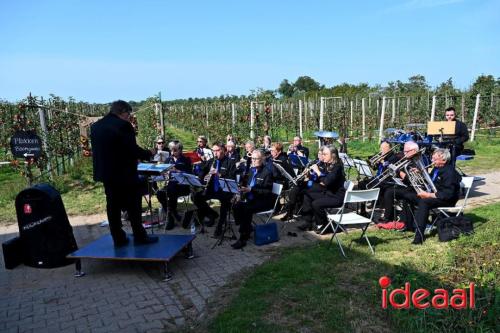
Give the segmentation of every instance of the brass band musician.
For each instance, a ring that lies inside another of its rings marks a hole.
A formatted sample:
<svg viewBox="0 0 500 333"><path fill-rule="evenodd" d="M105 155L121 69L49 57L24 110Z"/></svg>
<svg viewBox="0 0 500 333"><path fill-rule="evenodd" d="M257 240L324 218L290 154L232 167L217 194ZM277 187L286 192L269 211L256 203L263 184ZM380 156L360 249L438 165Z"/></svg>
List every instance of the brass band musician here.
<svg viewBox="0 0 500 333"><path fill-rule="evenodd" d="M244 200L237 201L233 208L235 223L240 225L239 229L240 237L237 242L231 245L235 249L240 249L244 247L249 238L252 231L252 217L254 213L268 210L272 208L276 198L272 192L273 182L272 173L264 165L264 155L262 151L258 150L254 150L251 156L252 164L246 178L248 183L240 189Z"/></svg>
<svg viewBox="0 0 500 333"><path fill-rule="evenodd" d="M167 185L156 193L158 200L161 204L164 210L168 211L167 216L167 222L166 229L171 230L175 225L175 220L180 220L181 218L177 211L177 202L179 197L190 194L190 189L189 185L180 185L173 179L169 179ZM175 166L168 172L180 172L191 173L192 169L191 161L183 155L183 146L181 142L177 141L173 141L169 143L169 149L172 155L164 162Z"/></svg>
<svg viewBox="0 0 500 333"><path fill-rule="evenodd" d="M424 234L425 228L428 222L429 213L432 208L447 206L454 206L459 198L461 177L450 162L451 156L448 149L437 148L433 153L432 160L434 167L429 174L432 181L436 189L436 192L414 191L409 191L398 197L406 201L404 204L416 207L415 214L414 213L416 228L415 233L415 237L412 244L421 244L425 241ZM406 215L407 221L405 221L407 225L412 224L412 220L413 214Z"/></svg>
<svg viewBox="0 0 500 333"><path fill-rule="evenodd" d="M200 174L201 178L205 183L206 187L204 191L195 193L192 200L198 209L198 215L199 221L203 221L207 216L210 222L205 225L211 226L215 223L215 219L219 217L214 236L219 236L222 231L222 227L226 221L231 205L232 194L224 191L220 188L219 179L223 178L230 179L235 179L236 175L236 167L235 162L225 156L225 146L221 143L216 143L211 147L214 154L214 158L210 159L205 165ZM220 215L209 206L207 202L210 198L219 200L221 204L220 211Z"/></svg>
<svg viewBox="0 0 500 333"><path fill-rule="evenodd" d="M293 219L295 210L297 206L301 204L305 191L313 187L320 189L319 181L321 177L326 176L325 165L323 162L323 156L322 151L325 146L322 146L318 151L318 155L317 159L313 161L308 169L303 171L308 173L303 179L299 180L297 186L294 186L290 189L288 197L288 201L285 208L286 213L281 219L281 221L287 221ZM312 168L312 165L317 165L319 173L315 172Z"/></svg>
<svg viewBox="0 0 500 333"><path fill-rule="evenodd" d="M308 189L305 193L301 213L305 221L299 228L302 230L312 230L315 223L317 232L327 223L325 208L332 208L342 206L345 194L345 190L344 186L345 178L344 168L337 149L330 145L323 147L322 152L326 175L319 178L319 186ZM321 172L317 165L313 165L312 169L318 176Z"/></svg>

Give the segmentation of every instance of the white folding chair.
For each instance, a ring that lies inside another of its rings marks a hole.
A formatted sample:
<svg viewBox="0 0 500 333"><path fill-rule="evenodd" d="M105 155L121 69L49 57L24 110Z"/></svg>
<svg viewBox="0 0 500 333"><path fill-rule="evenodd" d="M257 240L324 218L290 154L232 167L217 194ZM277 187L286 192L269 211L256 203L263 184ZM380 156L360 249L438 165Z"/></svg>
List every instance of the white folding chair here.
<svg viewBox="0 0 500 333"><path fill-rule="evenodd" d="M255 216L265 223L268 223L272 217L275 213L276 208L281 196L281 193L283 188L283 184L275 183L273 183L272 193L276 195L276 199L273 208L269 210L261 212L255 213Z"/></svg>
<svg viewBox="0 0 500 333"><path fill-rule="evenodd" d="M346 191L346 195L344 197L344 202L348 191L349 192L353 190L354 186L354 182L348 180L344 182L344 187ZM331 208L326 208L326 213L332 215L337 214L343 207L342 205L341 207ZM319 234L323 234L328 228L328 227L332 227L332 231L333 229L333 225L329 222L326 226L322 227L321 228L321 232L320 230Z"/></svg>
<svg viewBox="0 0 500 333"><path fill-rule="evenodd" d="M346 205L350 203L365 203L372 202L374 207L376 204L380 189L376 187L375 189L365 190L355 190L347 191L344 202L338 213L334 214L328 214L327 217L329 221L329 224L334 230L330 243L331 244L335 238L344 257L346 256L341 243L337 235L340 228L345 230L348 227L361 227L362 233L359 239L365 238L369 246L372 253L374 253L373 248L366 234L366 230L371 223L373 219L374 210L373 209L369 218L359 215L355 212L346 212Z"/></svg>
<svg viewBox="0 0 500 333"><path fill-rule="evenodd" d="M438 207L432 210L434 214L435 212L435 217L431 225L427 228L429 233L433 229L438 220L444 217L458 216L462 214L467 204L468 197L474 181L474 177L472 176L470 177L462 177L461 188L465 188L465 195L464 199L462 203L453 207Z"/></svg>

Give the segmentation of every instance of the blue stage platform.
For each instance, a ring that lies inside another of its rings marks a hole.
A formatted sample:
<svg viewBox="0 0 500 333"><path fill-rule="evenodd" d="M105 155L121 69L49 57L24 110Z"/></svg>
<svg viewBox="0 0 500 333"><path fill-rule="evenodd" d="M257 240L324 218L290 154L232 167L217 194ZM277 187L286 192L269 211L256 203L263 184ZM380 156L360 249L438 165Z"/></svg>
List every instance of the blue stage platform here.
<svg viewBox="0 0 500 333"><path fill-rule="evenodd" d="M159 262L164 264L164 280L168 280L172 277L168 269L168 263L180 252L184 250L187 258L193 258L192 241L197 237L193 235L154 235L160 237L157 243L142 245L134 245L132 234L128 236L130 240L128 246L114 247L113 241L110 234L108 234L88 244L84 247L66 256L71 259L95 259L110 260ZM76 276L83 276L80 267L81 263L77 260L77 272Z"/></svg>

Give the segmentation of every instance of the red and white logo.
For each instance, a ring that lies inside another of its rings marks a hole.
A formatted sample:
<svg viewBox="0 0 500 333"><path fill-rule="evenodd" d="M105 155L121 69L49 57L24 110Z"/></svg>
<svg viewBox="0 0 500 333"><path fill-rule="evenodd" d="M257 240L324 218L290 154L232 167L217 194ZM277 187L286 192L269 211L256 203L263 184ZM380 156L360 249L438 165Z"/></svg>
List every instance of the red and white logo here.
<svg viewBox="0 0 500 333"><path fill-rule="evenodd" d="M412 292L410 282L406 282L404 287L395 289L389 292L387 288L391 285L391 278L384 276L379 279L379 284L382 289L382 308L387 309L389 305L396 309L409 309L411 304L417 309L424 309L432 306L434 309L446 309L451 306L454 309L475 308L475 296L474 294L475 286L474 282L469 284L469 288L457 289L453 289L450 298L450 293L446 290L441 288L435 289L433 293L426 289L420 288Z"/></svg>
<svg viewBox="0 0 500 333"><path fill-rule="evenodd" d="M24 214L31 214L32 212L32 208L30 204L24 204L23 209Z"/></svg>

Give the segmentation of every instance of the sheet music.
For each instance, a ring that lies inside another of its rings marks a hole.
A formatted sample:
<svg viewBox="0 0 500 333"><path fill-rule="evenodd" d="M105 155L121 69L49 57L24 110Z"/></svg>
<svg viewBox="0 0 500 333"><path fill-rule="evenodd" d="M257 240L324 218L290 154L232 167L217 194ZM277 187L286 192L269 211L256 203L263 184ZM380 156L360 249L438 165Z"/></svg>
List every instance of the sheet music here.
<svg viewBox="0 0 500 333"><path fill-rule="evenodd" d="M369 166L366 161L355 159L353 160L359 173L364 176L368 177L372 177L373 175L371 170Z"/></svg>
<svg viewBox="0 0 500 333"><path fill-rule="evenodd" d="M182 185L189 185L195 187L201 187L203 186L197 176L191 174L180 172L174 172L176 173L171 173L171 174L178 183Z"/></svg>
<svg viewBox="0 0 500 333"><path fill-rule="evenodd" d="M220 178L219 181L220 188L225 192L228 192L236 194L239 193L238 184L235 180L231 179Z"/></svg>
<svg viewBox="0 0 500 333"><path fill-rule="evenodd" d="M291 182L295 185L297 185L297 184L294 178L287 172L286 171L279 163L273 162L273 164L286 179Z"/></svg>

